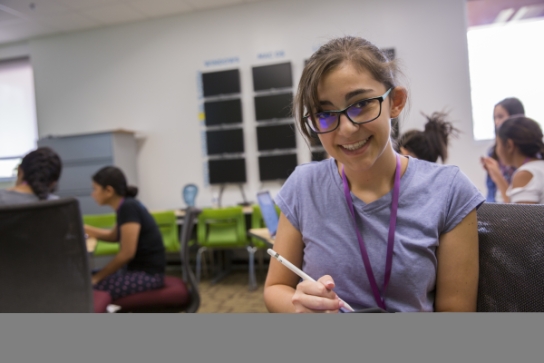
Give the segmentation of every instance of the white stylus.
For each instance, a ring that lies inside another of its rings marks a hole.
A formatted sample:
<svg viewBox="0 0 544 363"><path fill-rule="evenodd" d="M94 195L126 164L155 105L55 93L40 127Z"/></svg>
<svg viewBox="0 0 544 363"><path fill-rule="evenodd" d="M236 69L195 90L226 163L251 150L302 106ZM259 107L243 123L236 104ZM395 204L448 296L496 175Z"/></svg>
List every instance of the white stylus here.
<svg viewBox="0 0 544 363"><path fill-rule="evenodd" d="M279 262L304 280L309 280L315 282L317 281L305 273L290 262L273 250L268 248L267 252L269 255L273 257ZM343 300L339 298L343 303L346 310L353 312L354 310L350 305Z"/></svg>

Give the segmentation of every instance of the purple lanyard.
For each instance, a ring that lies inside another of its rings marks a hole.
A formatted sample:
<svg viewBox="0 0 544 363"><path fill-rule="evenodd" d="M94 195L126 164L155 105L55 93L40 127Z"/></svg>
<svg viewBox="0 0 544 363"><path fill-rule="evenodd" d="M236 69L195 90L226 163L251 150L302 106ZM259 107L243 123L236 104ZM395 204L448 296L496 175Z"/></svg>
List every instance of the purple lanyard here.
<svg viewBox="0 0 544 363"><path fill-rule="evenodd" d="M125 198L123 197L120 202L118 208L117 207L116 212L118 212L123 204L125 200ZM120 239L120 234L121 236L120 227L117 223L116 226L117 226L119 241Z"/></svg>
<svg viewBox="0 0 544 363"><path fill-rule="evenodd" d="M394 240L400 187L400 178L401 164L399 155L397 153L396 158L396 166L392 200L387 249L384 280L381 294L378 288L363 238L357 227L356 220L356 216L351 196L348 181L342 166L342 176L345 196L354 224L354 228L357 236L366 273L370 283L375 300L379 307L386 310L385 298L384 298L391 273Z"/></svg>
<svg viewBox="0 0 544 363"><path fill-rule="evenodd" d="M116 211L119 211L125 200L125 198L123 197L120 202L118 208L117 207Z"/></svg>

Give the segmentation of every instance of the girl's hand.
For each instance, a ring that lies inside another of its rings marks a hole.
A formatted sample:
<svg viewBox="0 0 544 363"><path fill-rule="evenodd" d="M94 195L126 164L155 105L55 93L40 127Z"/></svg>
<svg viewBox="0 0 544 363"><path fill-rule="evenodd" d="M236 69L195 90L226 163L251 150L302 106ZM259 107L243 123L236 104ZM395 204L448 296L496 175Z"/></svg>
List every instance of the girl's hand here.
<svg viewBox="0 0 544 363"><path fill-rule="evenodd" d="M319 312L323 313L337 313L338 311L343 305L334 291L332 291L335 286L332 276L326 275L320 278L317 282L309 281L305 281L301 282L297 285L295 293L291 299L297 313Z"/></svg>
<svg viewBox="0 0 544 363"><path fill-rule="evenodd" d="M482 157L481 160L483 165L485 169L488 173L493 181L497 183L504 178L500 169L499 164L496 160L490 157Z"/></svg>
<svg viewBox="0 0 544 363"><path fill-rule="evenodd" d="M97 275L93 275L91 279L92 285L94 286L101 280L97 277L95 276Z"/></svg>

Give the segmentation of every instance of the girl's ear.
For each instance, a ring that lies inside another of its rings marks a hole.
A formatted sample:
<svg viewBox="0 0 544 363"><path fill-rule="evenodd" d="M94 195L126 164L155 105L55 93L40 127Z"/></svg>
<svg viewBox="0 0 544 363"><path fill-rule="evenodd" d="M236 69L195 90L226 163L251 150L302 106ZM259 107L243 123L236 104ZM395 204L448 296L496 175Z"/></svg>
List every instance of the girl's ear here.
<svg viewBox="0 0 544 363"><path fill-rule="evenodd" d="M112 196L115 194L115 191L112 186L108 185L104 188L104 189L107 194L107 195Z"/></svg>
<svg viewBox="0 0 544 363"><path fill-rule="evenodd" d="M506 150L510 153L512 153L514 151L515 147L515 145L512 139L507 139L506 144Z"/></svg>
<svg viewBox="0 0 544 363"><path fill-rule="evenodd" d="M57 188L58 183L56 180L54 183L53 181L49 187L49 191L51 192L55 192Z"/></svg>
<svg viewBox="0 0 544 363"><path fill-rule="evenodd" d="M396 86L391 92L389 97L391 98L390 118L397 118L406 105L407 97L407 92L406 88L400 86Z"/></svg>

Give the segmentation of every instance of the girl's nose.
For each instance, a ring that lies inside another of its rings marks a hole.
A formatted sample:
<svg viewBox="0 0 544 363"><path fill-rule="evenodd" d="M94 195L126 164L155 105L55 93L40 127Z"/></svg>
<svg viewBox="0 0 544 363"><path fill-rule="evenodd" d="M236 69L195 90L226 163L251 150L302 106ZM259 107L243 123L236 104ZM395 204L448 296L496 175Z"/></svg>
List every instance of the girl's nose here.
<svg viewBox="0 0 544 363"><path fill-rule="evenodd" d="M359 125L355 124L348 119L347 115L343 114L340 114L339 127L338 126L339 132L342 136L349 136L355 132L359 130Z"/></svg>

